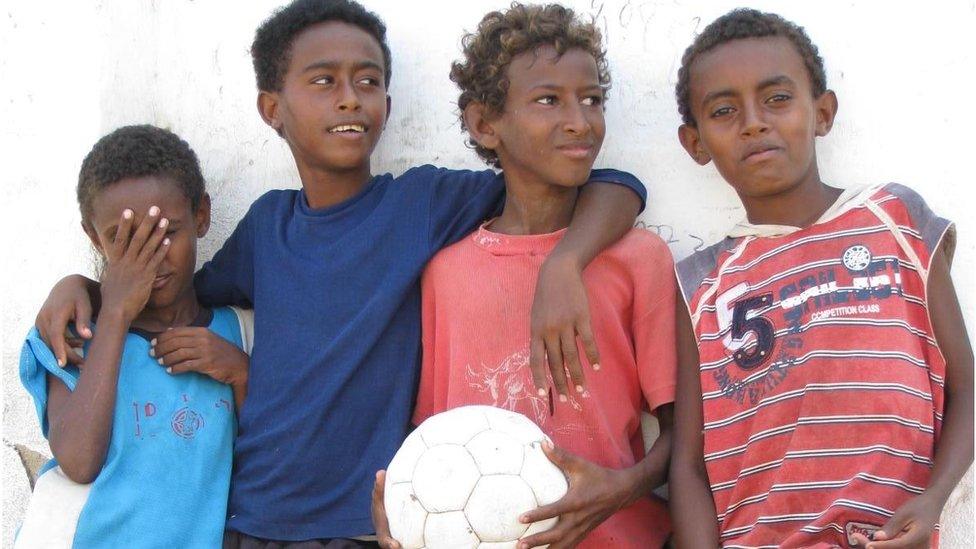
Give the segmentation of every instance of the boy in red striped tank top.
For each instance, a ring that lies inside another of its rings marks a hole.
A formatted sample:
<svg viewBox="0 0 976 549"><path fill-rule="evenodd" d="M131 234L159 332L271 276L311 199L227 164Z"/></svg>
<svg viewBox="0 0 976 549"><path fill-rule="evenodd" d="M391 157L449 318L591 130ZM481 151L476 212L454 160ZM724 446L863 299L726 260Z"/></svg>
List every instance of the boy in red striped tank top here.
<svg viewBox="0 0 976 549"><path fill-rule="evenodd" d="M711 23L684 53L676 91L683 122L678 134L685 149L701 166L712 162L741 198L748 218L719 243L680 262L676 269L686 307L678 306L679 366L671 472L671 499L676 541L679 547L925 547L937 545L937 523L945 501L973 460L973 356L949 272L955 233L951 223L934 215L916 193L897 183L842 191L821 182L814 141L829 132L838 106L835 94L827 89L822 60L802 28L773 14L740 8Z"/></svg>

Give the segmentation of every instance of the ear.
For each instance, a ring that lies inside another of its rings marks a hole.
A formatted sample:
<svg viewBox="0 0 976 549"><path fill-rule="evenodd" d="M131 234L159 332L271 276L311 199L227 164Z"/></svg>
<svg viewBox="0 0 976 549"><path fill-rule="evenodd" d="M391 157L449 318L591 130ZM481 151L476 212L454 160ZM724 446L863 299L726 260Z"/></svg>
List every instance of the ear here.
<svg viewBox="0 0 976 549"><path fill-rule="evenodd" d="M821 137L827 135L831 130L838 108L838 101L835 93L831 90L826 90L820 97L815 100L816 116L816 135Z"/></svg>
<svg viewBox="0 0 976 549"><path fill-rule="evenodd" d="M386 96L386 116L384 120L384 128L390 117L392 104L391 97L388 93Z"/></svg>
<svg viewBox="0 0 976 549"><path fill-rule="evenodd" d="M471 101L465 108L463 114L465 126L472 139L480 145L488 149L493 150L499 146L500 138L488 115L488 109L483 103L476 101Z"/></svg>
<svg viewBox="0 0 976 549"><path fill-rule="evenodd" d="M283 125L279 117L279 99L278 92L260 91L257 98L257 108L259 113L266 124L276 131L280 137L284 137L283 130Z"/></svg>
<svg viewBox="0 0 976 549"><path fill-rule="evenodd" d="M699 130L695 127L688 124L682 124L678 130L678 137L683 147L695 162L703 166L708 164L711 160L710 154L706 151L701 141Z"/></svg>
<svg viewBox="0 0 976 549"><path fill-rule="evenodd" d="M205 193L202 198L195 215L196 233L197 238L201 238L205 236L209 229L211 221L211 199L209 194Z"/></svg>
<svg viewBox="0 0 976 549"><path fill-rule="evenodd" d="M105 254L102 244L99 238L97 233L91 225L82 220L81 225L85 233L88 237L90 241L93 246L100 254L104 256Z"/></svg>

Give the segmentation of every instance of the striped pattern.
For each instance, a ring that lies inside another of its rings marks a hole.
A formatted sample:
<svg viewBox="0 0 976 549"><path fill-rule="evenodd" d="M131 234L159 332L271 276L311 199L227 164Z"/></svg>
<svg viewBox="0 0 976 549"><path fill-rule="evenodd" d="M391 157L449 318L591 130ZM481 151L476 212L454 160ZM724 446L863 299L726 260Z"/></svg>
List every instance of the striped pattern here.
<svg viewBox="0 0 976 549"><path fill-rule="evenodd" d="M783 237L752 239L730 260L744 240L738 239L704 251L678 266L679 277L691 311L702 311L697 324L703 404L705 459L724 547L773 547L824 544L848 547L847 523L883 525L902 503L923 491L927 484L942 418L945 366L928 318L923 277L932 253L950 224L929 211L920 198L905 187L889 184L871 198L893 221L922 265L915 264L881 218L862 204L833 219ZM870 267L855 272L844 263L844 253L856 245L870 250ZM748 299L771 293L762 306L738 315L740 325L736 331L734 308ZM749 364L736 354L752 355L761 351L769 355L761 364ZM757 316L770 322L770 337L759 337ZM721 298L726 291L745 285L745 292L731 300Z"/></svg>

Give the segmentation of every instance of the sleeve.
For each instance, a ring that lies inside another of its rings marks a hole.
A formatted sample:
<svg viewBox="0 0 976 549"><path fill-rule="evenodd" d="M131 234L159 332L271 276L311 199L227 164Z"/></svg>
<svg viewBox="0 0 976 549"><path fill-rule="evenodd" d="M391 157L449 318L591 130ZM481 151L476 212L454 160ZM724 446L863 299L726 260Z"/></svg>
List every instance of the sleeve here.
<svg viewBox="0 0 976 549"><path fill-rule="evenodd" d="M490 170L479 171L453 170L424 166L404 175L409 178L431 179L430 190L428 237L431 251L436 251L459 240L477 228L480 223L501 213L505 188L503 176ZM640 198L642 212L646 203L646 188L640 180L631 174L613 169L592 170L588 183L597 182L617 184L630 188Z"/></svg>
<svg viewBox="0 0 976 549"><path fill-rule="evenodd" d="M259 199L250 209L218 251L194 276L194 285L198 298L202 304L211 307L234 305L246 308L253 308L254 231L253 226Z"/></svg>
<svg viewBox="0 0 976 549"><path fill-rule="evenodd" d="M939 216L930 209L923 198L914 190L901 184L891 183L884 188L897 197L906 209L912 226L918 233L925 248L925 255L928 269L930 267L931 259L937 249L942 248L945 253L946 260L951 265L955 249L956 237L955 225L949 220Z"/></svg>
<svg viewBox="0 0 976 549"><path fill-rule="evenodd" d="M421 284L422 304L422 364L412 423L418 425L431 416L443 410L444 404L438 406L436 399L438 383L442 383L446 380L440 380L436 367L438 362L435 358L436 349L434 344L436 333L435 302L435 277L433 271L433 260L423 275Z"/></svg>
<svg viewBox="0 0 976 549"><path fill-rule="evenodd" d="M675 306L676 291L673 260L665 243L654 236L656 241L651 253L646 254L642 261L646 268L639 272L636 280L633 328L635 355L641 389L650 411L674 401L677 371L677 358Z"/></svg>
<svg viewBox="0 0 976 549"><path fill-rule="evenodd" d="M646 188L642 182L635 176L629 173L613 169L594 169L591 173L588 183L597 182L609 183L621 185L629 188L638 196L641 202L639 213L645 211L647 195Z"/></svg>
<svg viewBox="0 0 976 549"><path fill-rule="evenodd" d="M413 170L412 176L431 180L426 190L430 193L428 209L429 213L428 234L429 250L433 252L457 241L477 228L479 224L501 212L504 195L504 181L502 176L490 170L479 171L453 170L426 166Z"/></svg>
<svg viewBox="0 0 976 549"><path fill-rule="evenodd" d="M73 391L79 378L79 370L73 366L62 368L58 365L53 353L44 343L36 329L32 328L25 340L20 357L19 371L22 384L33 399L43 434L46 438L48 434L47 409L48 396L47 375L50 374L64 382L68 389Z"/></svg>

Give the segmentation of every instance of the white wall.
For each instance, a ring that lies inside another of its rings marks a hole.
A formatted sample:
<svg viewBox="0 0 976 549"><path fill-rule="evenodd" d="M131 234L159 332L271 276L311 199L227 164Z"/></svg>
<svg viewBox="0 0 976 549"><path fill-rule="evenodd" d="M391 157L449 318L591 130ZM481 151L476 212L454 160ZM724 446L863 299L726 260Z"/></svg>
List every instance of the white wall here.
<svg viewBox="0 0 976 549"><path fill-rule="evenodd" d="M32 407L15 373L21 339L50 287L60 276L88 268L90 255L81 231L73 190L81 160L98 137L122 124L151 123L172 129L189 141L200 157L215 203L214 227L203 243L201 261L211 256L253 199L268 188L299 186L286 146L258 118L248 49L256 27L278 2L107 0L96 3L45 3L5 0L0 15L0 126L3 277L2 381L3 385L3 544L8 544L29 493L14 444L48 453ZM821 172L827 181L842 186L872 181L900 181L917 188L937 212L958 222L959 241L953 274L973 340L976 256L971 166L976 118L971 77L976 66L976 4L971 0L939 2L777 2L758 0L752 6L779 12L805 26L827 61L829 85L838 93L841 107L834 130L820 145ZM672 93L681 52L704 25L737 4L731 1L653 0L579 0L566 3L595 16L605 32L614 82L607 114L609 130L600 164L635 172L647 183L651 201L641 220L660 229L679 258L699 244L716 240L741 213L734 196L712 168L699 168L686 157L675 137L679 121ZM432 162L449 166L479 166L475 154L465 148L454 113L455 90L447 78L449 62L457 57L461 29L473 29L485 11L506 6L506 0L432 1L365 0L387 20L394 57L392 117L375 157L374 170L398 173L414 164ZM972 545L972 473L946 508L944 547L964 547Z"/></svg>

